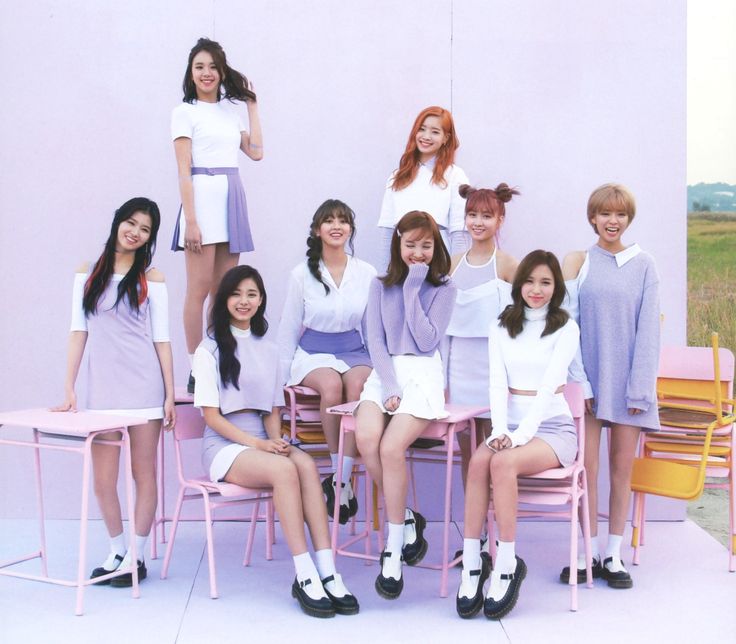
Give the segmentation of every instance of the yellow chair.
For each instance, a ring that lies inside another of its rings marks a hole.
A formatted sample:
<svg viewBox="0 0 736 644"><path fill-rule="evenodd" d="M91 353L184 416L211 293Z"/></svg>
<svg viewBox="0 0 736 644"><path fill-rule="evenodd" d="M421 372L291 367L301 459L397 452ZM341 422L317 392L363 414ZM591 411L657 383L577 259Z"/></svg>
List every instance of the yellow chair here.
<svg viewBox="0 0 736 644"><path fill-rule="evenodd" d="M718 348L718 334L712 334L712 347L664 347L661 353L657 392L662 431L643 434L640 456L634 462L631 487L634 493L634 502L632 544L634 548L634 564L639 564L639 548L642 544L645 520L645 494L651 494L690 501L700 496L705 488L729 489L729 571L736 570L736 537L734 485L734 401L733 396L734 356L729 350ZM708 483L705 476L725 478L726 482Z"/></svg>

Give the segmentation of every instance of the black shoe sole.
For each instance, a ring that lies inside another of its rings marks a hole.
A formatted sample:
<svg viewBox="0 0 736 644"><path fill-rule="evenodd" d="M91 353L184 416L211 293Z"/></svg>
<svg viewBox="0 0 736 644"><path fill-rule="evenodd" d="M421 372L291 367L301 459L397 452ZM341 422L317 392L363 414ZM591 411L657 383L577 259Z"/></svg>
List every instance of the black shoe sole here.
<svg viewBox="0 0 736 644"><path fill-rule="evenodd" d="M398 590L394 592L395 591L388 591L384 589L380 582L380 575L376 579L374 586L378 594L385 599L392 600L397 599L401 594L403 590L404 584L403 575L398 581Z"/></svg>
<svg viewBox="0 0 736 644"><path fill-rule="evenodd" d="M570 574L569 567L564 567L559 576L560 583L569 584ZM602 570L600 562L592 565L592 575L593 579L598 579L602 577ZM587 573L585 569L577 569L577 584L583 584L587 582Z"/></svg>
<svg viewBox="0 0 736 644"><path fill-rule="evenodd" d="M108 571L101 567L99 568L95 568L88 579L92 580L105 575L110 574L116 571ZM100 585L98 586L110 585L112 579L105 579L105 580L93 582L93 585Z"/></svg>
<svg viewBox="0 0 736 644"><path fill-rule="evenodd" d="M619 589L629 589L633 587L633 581L628 572L623 571L616 573L609 572L605 565L611 558L604 559L601 569L601 576L607 583L610 588Z"/></svg>
<svg viewBox="0 0 736 644"><path fill-rule="evenodd" d="M123 588L127 588L133 586L132 573L126 573L124 574L110 579L110 584L112 587ZM138 582L141 582L147 578L147 569L143 566L138 568Z"/></svg>
<svg viewBox="0 0 736 644"><path fill-rule="evenodd" d="M513 593L504 607L498 610L488 611L484 602L484 615L489 619L494 620L498 620L504 617L512 611L518 601L521 585L527 574L527 568L525 563L522 559L518 559L521 565L519 567L518 580Z"/></svg>
<svg viewBox="0 0 736 644"><path fill-rule="evenodd" d="M302 611L307 615L318 618L331 618L335 616L336 612L334 608L327 610L322 610L305 603L302 599L294 586L292 586L292 595L297 601Z"/></svg>

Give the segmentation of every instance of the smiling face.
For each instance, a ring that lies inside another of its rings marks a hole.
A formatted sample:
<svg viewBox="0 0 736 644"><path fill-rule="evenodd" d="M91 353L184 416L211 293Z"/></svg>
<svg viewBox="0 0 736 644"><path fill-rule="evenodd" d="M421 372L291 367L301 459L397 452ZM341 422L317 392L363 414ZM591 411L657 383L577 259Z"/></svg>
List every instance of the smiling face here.
<svg viewBox="0 0 736 644"><path fill-rule="evenodd" d="M599 237L598 245L612 252L618 252L624 248L621 238L624 232L628 227L630 222L630 218L628 214L619 208L613 207L606 207L596 213L589 219Z"/></svg>
<svg viewBox="0 0 736 644"><path fill-rule="evenodd" d="M524 301L527 306L533 309L537 309L542 307L549 303L553 295L555 285L554 276L550 267L544 264L538 264L531 272L521 287L521 294Z"/></svg>
<svg viewBox="0 0 736 644"><path fill-rule="evenodd" d="M247 278L238 283L235 289L227 298L227 309L230 316L230 324L244 330L249 329L251 320L257 312L263 301L263 297L255 281L251 278Z"/></svg>
<svg viewBox="0 0 736 644"><path fill-rule="evenodd" d="M430 264L434 254L434 238L430 232L419 229L405 231L401 236L400 247L401 260L408 266L419 263L426 264Z"/></svg>
<svg viewBox="0 0 736 644"><path fill-rule="evenodd" d="M447 140L449 135L443 130L440 118L436 116L427 116L420 126L415 138L416 145L419 152L421 161L425 162L434 157Z"/></svg>
<svg viewBox="0 0 736 644"><path fill-rule="evenodd" d="M324 247L342 248L349 239L352 232L352 228L350 223L344 215L340 213L331 213L324 217L315 231L316 236L321 239Z"/></svg>
<svg viewBox="0 0 736 644"><path fill-rule="evenodd" d="M496 235L503 221L503 216L500 216L495 213L483 210L471 210L466 212L465 219L466 227L474 241L484 241L495 238Z"/></svg>
<svg viewBox="0 0 736 644"><path fill-rule="evenodd" d="M143 212L135 211L128 219L121 221L118 227L116 242L116 252L134 252L146 244L149 240L151 236L152 222L151 216Z"/></svg>
<svg viewBox="0 0 736 644"><path fill-rule="evenodd" d="M192 79L196 89L197 99L206 102L216 102L221 78L217 67L212 56L209 52L202 50L192 59Z"/></svg>

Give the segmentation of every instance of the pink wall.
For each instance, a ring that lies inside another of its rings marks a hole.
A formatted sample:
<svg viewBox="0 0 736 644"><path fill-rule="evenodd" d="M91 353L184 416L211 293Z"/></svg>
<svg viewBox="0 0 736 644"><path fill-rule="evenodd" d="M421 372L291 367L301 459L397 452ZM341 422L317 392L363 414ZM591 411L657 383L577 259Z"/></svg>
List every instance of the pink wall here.
<svg viewBox="0 0 736 644"><path fill-rule="evenodd" d="M167 250L179 202L169 126L170 110L179 102L187 52L201 34L221 40L232 64L253 79L258 93L265 140L265 161L241 164L258 251L242 258L265 273L272 321L278 323L287 270L302 258L308 222L317 205L329 196L346 200L358 214L357 254L370 261L376 258L376 222L385 178L396 165L415 114L430 103L452 108L461 142L458 161L476 185L491 185L503 180L520 187L522 195L510 205L501 243L518 258L540 245L561 254L594 242L584 217L587 195L598 184L612 179L630 185L637 197L639 215L626 241L637 241L657 258L661 272L665 342L684 342L686 317L685 108L686 2L603 0L593 3L537 0L521 3L471 1L247 2L152 3L135 0L121 4L41 0L1 7L0 59L13 65L3 84L0 129L4 162L0 179L2 332L0 336L0 410L47 405L61 401L72 273L79 262L97 257L115 208L132 195L146 195L158 201L164 217L155 263L168 277L177 378L183 382L187 369L180 318L184 282L183 259ZM29 456L7 448L0 451L0 489L15 492L0 495L0 516L29 516L35 511L30 493L15 493L31 468ZM45 456L50 511L57 517L77 514L77 463Z"/></svg>

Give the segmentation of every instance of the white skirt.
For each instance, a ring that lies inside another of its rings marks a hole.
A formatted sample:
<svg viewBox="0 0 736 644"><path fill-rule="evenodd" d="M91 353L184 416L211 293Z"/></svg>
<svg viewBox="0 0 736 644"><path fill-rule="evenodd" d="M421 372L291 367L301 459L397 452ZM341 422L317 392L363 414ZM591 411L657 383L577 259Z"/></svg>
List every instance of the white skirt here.
<svg viewBox="0 0 736 644"><path fill-rule="evenodd" d="M287 386L296 385L300 384L309 373L318 368L330 368L342 374L348 371L351 367L342 360L338 359L333 354L323 353L310 354L297 346L290 370L290 377Z"/></svg>
<svg viewBox="0 0 736 644"><path fill-rule="evenodd" d="M444 407L444 378L442 361L438 350L431 356L400 355L391 357L397 382L401 390L399 407L393 412L387 412L383 404L385 399L381 379L374 368L366 382L360 397L360 401L372 401L385 413L393 414L409 414L418 418L434 420L449 416Z"/></svg>
<svg viewBox="0 0 736 644"><path fill-rule="evenodd" d="M229 237L227 211L228 181L226 175L193 175L192 179L194 195L194 204L197 221L202 237L202 245L227 242ZM179 244L183 249L186 229L186 222L182 212L180 217Z"/></svg>

